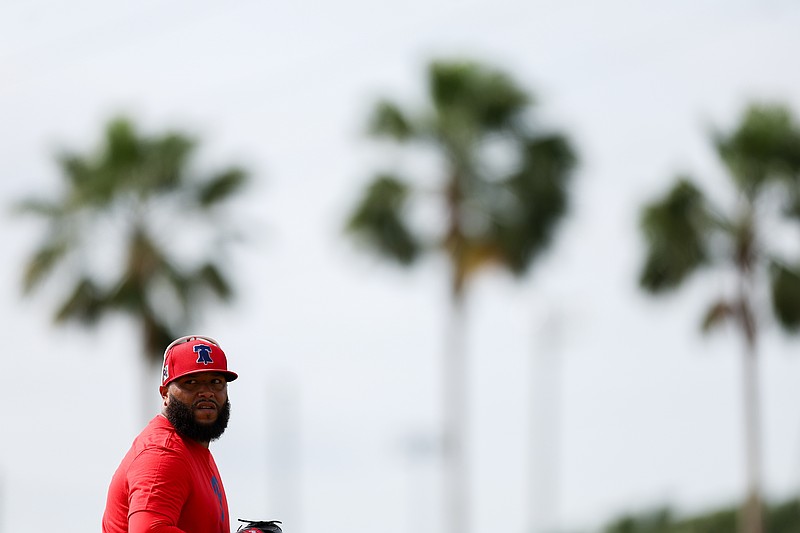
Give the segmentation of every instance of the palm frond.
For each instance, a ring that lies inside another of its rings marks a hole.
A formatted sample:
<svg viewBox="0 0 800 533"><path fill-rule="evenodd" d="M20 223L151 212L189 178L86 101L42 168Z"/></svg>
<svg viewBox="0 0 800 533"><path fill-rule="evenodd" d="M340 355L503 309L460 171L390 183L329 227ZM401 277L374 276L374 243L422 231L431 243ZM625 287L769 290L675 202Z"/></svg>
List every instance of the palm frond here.
<svg viewBox="0 0 800 533"><path fill-rule="evenodd" d="M57 155L56 160L62 171L63 176L67 179L71 188L76 189L81 189L85 187L85 183L91 179L92 172L90 168L89 159L74 153L69 152L65 152Z"/></svg>
<svg viewBox="0 0 800 533"><path fill-rule="evenodd" d="M62 216L65 212L64 207L59 203L51 200L32 198L28 198L20 201L12 205L12 213L16 215L29 215L38 216L47 219L56 219Z"/></svg>
<svg viewBox="0 0 800 533"><path fill-rule="evenodd" d="M196 141L188 136L174 132L170 132L161 136L146 137L141 139L143 155L139 171L130 173L131 179L130 188L142 196L148 196L172 191L184 185L187 180L186 174L189 166L189 161L195 149Z"/></svg>
<svg viewBox="0 0 800 533"><path fill-rule="evenodd" d="M737 307L733 304L724 300L720 300L712 304L706 313L701 324L701 328L703 332L708 332L721 325L726 321L736 317Z"/></svg>
<svg viewBox="0 0 800 533"><path fill-rule="evenodd" d="M195 277L195 285L199 288L209 289L216 297L223 301L230 300L233 295L233 291L232 287L222 272L219 266L209 261L199 269Z"/></svg>
<svg viewBox="0 0 800 533"><path fill-rule="evenodd" d="M687 178L680 178L671 190L661 199L646 205L641 214L640 223L647 245L647 255L639 277L640 286L652 292L659 292L674 288L695 270L708 262L709 258L707 243L711 226L711 217L703 193Z"/></svg>
<svg viewBox="0 0 800 533"><path fill-rule="evenodd" d="M720 156L727 166L738 187L745 192L752 195L770 180L783 179L796 179L800 168L800 127L795 122L787 106L775 104L752 104L745 111L737 128L729 134L715 133L715 143Z"/></svg>
<svg viewBox="0 0 800 533"><path fill-rule="evenodd" d="M148 300L148 289L150 286L146 280L134 277L127 273L114 285L114 289L109 292L107 299L107 308L122 312L132 316L141 316L150 310L151 306Z"/></svg>
<svg viewBox="0 0 800 533"><path fill-rule="evenodd" d="M435 61L430 65L428 73L429 91L432 102L440 115L460 115L468 119L478 130L493 131L509 127L526 107L531 104L532 100L528 93L522 90L511 77L504 73L472 61Z"/></svg>
<svg viewBox="0 0 800 533"><path fill-rule="evenodd" d="M82 277L77 283L69 296L65 299L57 310L55 316L55 321L59 323L73 321L87 325L92 325L98 322L101 317L108 309L106 296L100 288L90 279L86 277Z"/></svg>
<svg viewBox="0 0 800 533"><path fill-rule="evenodd" d="M124 171L139 164L144 156L144 144L133 123L129 118L120 116L113 119L107 124L105 133L104 144L99 159L106 168L111 171Z"/></svg>
<svg viewBox="0 0 800 533"><path fill-rule="evenodd" d="M416 259L420 251L420 245L405 221L407 200L409 195L409 188L404 182L393 176L384 174L375 178L356 205L346 225L346 230L381 255L397 261L401 264L408 265Z"/></svg>
<svg viewBox="0 0 800 533"><path fill-rule="evenodd" d="M39 285L45 278L51 274L54 269L70 250L70 242L66 239L53 236L37 249L26 264L23 276L23 290L26 294L31 291Z"/></svg>
<svg viewBox="0 0 800 533"><path fill-rule="evenodd" d="M178 336L179 332L169 324L164 322L162 318L157 316L150 310L147 309L142 311L141 316L141 327L142 333L144 358L148 361L154 364L158 364L162 362L164 347L169 345L170 342Z"/></svg>
<svg viewBox="0 0 800 533"><path fill-rule="evenodd" d="M372 135L378 137L385 136L401 142L407 140L413 136L414 132L412 122L396 104L385 100L377 103L369 120L368 127L368 132Z"/></svg>
<svg viewBox="0 0 800 533"><path fill-rule="evenodd" d="M109 171L102 166L102 161L96 156L83 156L73 153L63 153L56 157L62 173L68 183L62 207L65 212L80 210L101 209L109 205L113 198L113 194L118 182Z"/></svg>
<svg viewBox="0 0 800 533"><path fill-rule="evenodd" d="M203 207L208 207L215 205L228 199L240 191L247 181L247 174L242 168L230 168L214 176L200 186L198 193L199 204Z"/></svg>
<svg viewBox="0 0 800 533"><path fill-rule="evenodd" d="M521 274L534 259L547 248L557 225L567 210L568 187L571 175L577 161L575 153L567 139L560 135L551 135L528 140L524 149L522 164L519 170L501 185L509 193L508 200L493 217L495 224L493 231L496 239L505 254L507 265L514 273Z"/></svg>
<svg viewBox="0 0 800 533"><path fill-rule="evenodd" d="M788 331L797 331L800 327L800 265L789 266L773 261L770 270L772 303L774 312L780 324Z"/></svg>

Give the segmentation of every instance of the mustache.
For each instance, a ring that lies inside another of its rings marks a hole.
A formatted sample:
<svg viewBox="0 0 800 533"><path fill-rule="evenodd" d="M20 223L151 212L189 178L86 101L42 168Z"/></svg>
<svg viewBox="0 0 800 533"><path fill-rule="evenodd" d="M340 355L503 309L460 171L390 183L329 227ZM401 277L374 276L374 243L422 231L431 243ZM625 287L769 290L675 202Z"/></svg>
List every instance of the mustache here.
<svg viewBox="0 0 800 533"><path fill-rule="evenodd" d="M201 399L195 400L192 404L192 408L196 408L201 404L209 404L207 403L213 404L219 410L220 406L216 400L209 398L205 398L207 399Z"/></svg>

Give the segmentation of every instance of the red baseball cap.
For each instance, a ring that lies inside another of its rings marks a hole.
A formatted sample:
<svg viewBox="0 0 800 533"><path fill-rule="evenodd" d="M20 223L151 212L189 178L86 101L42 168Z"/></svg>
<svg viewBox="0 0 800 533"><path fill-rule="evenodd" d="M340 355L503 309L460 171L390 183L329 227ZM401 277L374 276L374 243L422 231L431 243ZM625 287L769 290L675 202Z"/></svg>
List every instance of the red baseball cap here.
<svg viewBox="0 0 800 533"><path fill-rule="evenodd" d="M226 380L230 382L237 379L238 375L227 369L227 358L219 343L210 337L197 335L192 335L179 338L172 342L165 350L162 371L161 385L165 386L174 380L185 375L203 372L219 372L225 375Z"/></svg>

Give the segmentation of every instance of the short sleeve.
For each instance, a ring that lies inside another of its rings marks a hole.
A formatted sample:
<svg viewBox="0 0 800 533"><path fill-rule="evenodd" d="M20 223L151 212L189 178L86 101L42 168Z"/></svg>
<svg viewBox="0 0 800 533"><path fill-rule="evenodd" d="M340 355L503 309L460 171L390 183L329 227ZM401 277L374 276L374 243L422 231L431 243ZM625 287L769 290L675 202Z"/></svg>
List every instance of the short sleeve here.
<svg viewBox="0 0 800 533"><path fill-rule="evenodd" d="M127 481L129 489L128 497L129 501L128 516L139 511L147 511L157 513L165 517L172 526L177 524L183 504L187 499L191 490L190 470L186 460L177 451L159 447L146 449L135 458L130 465L127 472Z"/></svg>

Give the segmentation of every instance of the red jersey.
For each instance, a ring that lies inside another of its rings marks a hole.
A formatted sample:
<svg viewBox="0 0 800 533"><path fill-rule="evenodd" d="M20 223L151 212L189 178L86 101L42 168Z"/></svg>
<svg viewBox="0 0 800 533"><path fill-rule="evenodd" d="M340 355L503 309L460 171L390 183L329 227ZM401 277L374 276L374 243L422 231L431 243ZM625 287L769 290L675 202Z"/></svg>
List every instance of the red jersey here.
<svg viewBox="0 0 800 533"><path fill-rule="evenodd" d="M129 516L140 511L155 513L164 520L164 525L171 526L188 533L230 533L227 499L218 469L208 448L190 439L182 438L166 418L158 414L137 437L113 476L109 489L102 524L102 533L128 533Z"/></svg>

